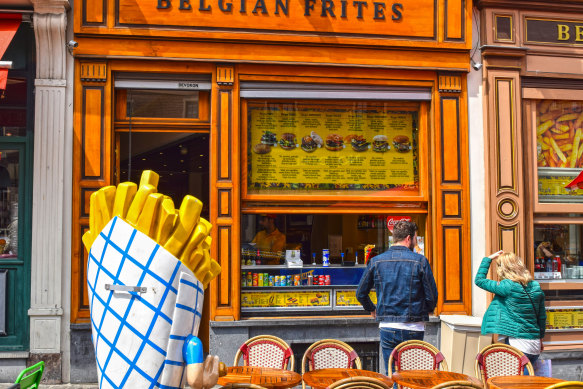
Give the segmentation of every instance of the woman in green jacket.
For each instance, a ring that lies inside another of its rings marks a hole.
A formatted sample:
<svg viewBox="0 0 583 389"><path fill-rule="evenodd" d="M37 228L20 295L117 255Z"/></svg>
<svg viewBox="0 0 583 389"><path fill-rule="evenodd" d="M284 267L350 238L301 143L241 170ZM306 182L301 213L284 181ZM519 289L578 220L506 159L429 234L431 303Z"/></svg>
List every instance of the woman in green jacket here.
<svg viewBox="0 0 583 389"><path fill-rule="evenodd" d="M522 351L533 364L542 352L542 339L545 333L546 319L546 314L544 302L544 295L538 282L534 281L530 273L524 266L521 259L514 254L500 251L482 259L474 283L479 287L495 295L484 316L481 329L482 334L498 334L506 337L506 343ZM497 272L500 282L486 279L490 265L493 260L497 263Z"/></svg>

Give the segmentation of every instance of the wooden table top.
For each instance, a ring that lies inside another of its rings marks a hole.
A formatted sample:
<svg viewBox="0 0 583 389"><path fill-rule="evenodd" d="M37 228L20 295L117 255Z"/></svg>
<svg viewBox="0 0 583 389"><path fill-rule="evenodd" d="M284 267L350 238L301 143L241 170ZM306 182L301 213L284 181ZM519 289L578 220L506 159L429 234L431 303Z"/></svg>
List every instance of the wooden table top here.
<svg viewBox="0 0 583 389"><path fill-rule="evenodd" d="M403 386L414 389L422 389L431 388L436 385L446 382L463 380L464 381L470 381L482 386L482 383L476 378L464 374L452 372L433 370L404 370L393 374L392 375L392 380L397 383Z"/></svg>
<svg viewBox="0 0 583 389"><path fill-rule="evenodd" d="M327 369L321 369L305 372L302 377L305 384L314 388L325 388L329 386L333 383L342 379L358 376L363 376L376 378L386 383L387 385L392 386L394 382L388 377L379 373L366 370L356 369L334 368Z"/></svg>
<svg viewBox="0 0 583 389"><path fill-rule="evenodd" d="M489 378L487 382L488 388L495 389L508 389L512 388L521 389L542 389L556 383L564 382L564 380L554 378L531 376L501 376Z"/></svg>
<svg viewBox="0 0 583 389"><path fill-rule="evenodd" d="M230 383L249 383L259 385L267 388L282 389L294 387L301 382L301 375L292 371L281 369L263 367L243 366L236 366L232 367L227 367L227 375L218 378L218 385L226 385Z"/></svg>

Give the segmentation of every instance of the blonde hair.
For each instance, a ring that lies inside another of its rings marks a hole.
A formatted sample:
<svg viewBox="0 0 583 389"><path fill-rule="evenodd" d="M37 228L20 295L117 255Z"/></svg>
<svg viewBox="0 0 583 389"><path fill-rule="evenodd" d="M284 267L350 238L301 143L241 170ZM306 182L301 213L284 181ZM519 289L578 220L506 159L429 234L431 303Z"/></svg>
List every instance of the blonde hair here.
<svg viewBox="0 0 583 389"><path fill-rule="evenodd" d="M503 252L497 259L497 273L500 279L508 279L526 286L533 279L529 271L525 267L521 259L513 253L509 252Z"/></svg>

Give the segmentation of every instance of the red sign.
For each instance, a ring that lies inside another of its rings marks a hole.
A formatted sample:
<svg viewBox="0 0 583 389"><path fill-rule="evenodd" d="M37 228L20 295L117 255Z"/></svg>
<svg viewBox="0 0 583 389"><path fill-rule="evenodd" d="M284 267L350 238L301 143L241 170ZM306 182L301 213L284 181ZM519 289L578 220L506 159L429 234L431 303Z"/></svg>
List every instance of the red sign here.
<svg viewBox="0 0 583 389"><path fill-rule="evenodd" d="M387 216L387 226L390 232L393 233L393 229L395 224L400 221L404 220L406 221L410 221L412 220L410 216Z"/></svg>

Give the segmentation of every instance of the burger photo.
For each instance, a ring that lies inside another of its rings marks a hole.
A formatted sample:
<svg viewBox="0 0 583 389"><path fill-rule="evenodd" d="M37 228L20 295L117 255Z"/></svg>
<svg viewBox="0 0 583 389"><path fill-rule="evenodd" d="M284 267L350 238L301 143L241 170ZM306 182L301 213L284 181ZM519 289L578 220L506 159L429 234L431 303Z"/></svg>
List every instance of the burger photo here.
<svg viewBox="0 0 583 389"><path fill-rule="evenodd" d="M328 150L333 151L339 151L343 149L344 148L343 137L337 134L329 134L326 139L325 146Z"/></svg>
<svg viewBox="0 0 583 389"><path fill-rule="evenodd" d="M288 150L292 150L296 148L296 138L295 134L291 133L283 133L279 142L280 145L283 149Z"/></svg>
<svg viewBox="0 0 583 389"><path fill-rule="evenodd" d="M277 142L276 134L270 131L264 131L264 132L261 138L261 143L264 144L272 146L276 144Z"/></svg>
<svg viewBox="0 0 583 389"><path fill-rule="evenodd" d="M389 150L388 139L386 135L377 135L373 137L372 147L373 151L378 152L385 152Z"/></svg>
<svg viewBox="0 0 583 389"><path fill-rule="evenodd" d="M257 154L265 154L270 152L272 147L272 146L267 144L259 143L260 144L256 144L253 148L253 151Z"/></svg>
<svg viewBox="0 0 583 389"><path fill-rule="evenodd" d="M323 147L324 145L323 138L314 131L313 130L310 134L310 136L319 146Z"/></svg>
<svg viewBox="0 0 583 389"><path fill-rule="evenodd" d="M404 135L398 135L393 138L393 144L395 148L398 152L408 152L411 148L409 137Z"/></svg>
<svg viewBox="0 0 583 389"><path fill-rule="evenodd" d="M352 135L350 140L353 150L359 152L367 151L369 147L370 143L371 142L367 142L365 138L361 135Z"/></svg>
<svg viewBox="0 0 583 389"><path fill-rule="evenodd" d="M312 137L308 136L306 136L302 138L301 148L305 151L308 152L312 152L316 150L318 148L318 144L314 141Z"/></svg>

